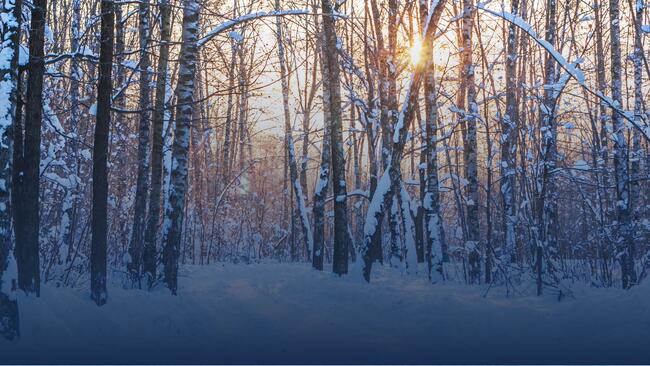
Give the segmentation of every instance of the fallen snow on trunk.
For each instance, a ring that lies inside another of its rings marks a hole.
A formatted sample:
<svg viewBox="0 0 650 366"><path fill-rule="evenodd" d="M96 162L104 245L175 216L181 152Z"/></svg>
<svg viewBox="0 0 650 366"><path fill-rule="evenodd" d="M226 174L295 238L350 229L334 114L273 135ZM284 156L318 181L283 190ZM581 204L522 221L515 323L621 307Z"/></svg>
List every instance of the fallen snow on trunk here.
<svg viewBox="0 0 650 366"><path fill-rule="evenodd" d="M126 290L116 286L109 288L108 305L96 307L85 290L44 286L41 298L19 296L21 340L11 343L0 339L0 363L441 363L650 363L650 349L647 345L650 333L650 285L645 285L626 292L616 289L577 289L574 297L560 302L551 297L520 296L507 298L498 290L492 290L484 297L485 287L450 284L431 285L423 278L403 275L378 266L370 285L359 278L341 277L311 270L308 265L267 263L251 265L223 265L182 267L178 297L172 297L163 287L154 291Z"/></svg>

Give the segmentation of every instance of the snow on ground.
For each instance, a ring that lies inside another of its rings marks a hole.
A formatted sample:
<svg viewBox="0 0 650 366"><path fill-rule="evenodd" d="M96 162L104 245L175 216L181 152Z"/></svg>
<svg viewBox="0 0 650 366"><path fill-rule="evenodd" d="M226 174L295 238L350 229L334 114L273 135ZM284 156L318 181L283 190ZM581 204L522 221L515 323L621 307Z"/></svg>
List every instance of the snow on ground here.
<svg viewBox="0 0 650 366"><path fill-rule="evenodd" d="M340 278L311 270L308 265L266 263L250 265L225 264L184 267L178 297L173 297L163 288L151 292L110 287L108 305L98 308L90 301L87 291L44 286L41 298L20 296L19 300L22 338L16 342L0 341L0 363L646 363L650 362L650 285L640 286L628 292L616 289L583 289L559 303L555 298L528 296L506 297L497 290L483 296L486 288L453 284L429 285L423 279L405 276L380 268L371 284L364 283L357 276Z"/></svg>

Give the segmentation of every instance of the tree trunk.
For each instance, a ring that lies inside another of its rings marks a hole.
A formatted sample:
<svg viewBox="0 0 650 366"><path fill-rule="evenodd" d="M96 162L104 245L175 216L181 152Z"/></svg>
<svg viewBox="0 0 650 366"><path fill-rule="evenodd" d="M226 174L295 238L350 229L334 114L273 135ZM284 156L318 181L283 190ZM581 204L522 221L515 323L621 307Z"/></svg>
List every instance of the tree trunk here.
<svg viewBox="0 0 650 366"><path fill-rule="evenodd" d="M199 5L196 0L184 0L183 23L182 21L183 34L180 55L180 63L178 83L175 91L176 99L176 108L174 138L172 149L172 165L168 204L166 209L163 227L163 258L165 283L173 295L177 295L178 283L178 263L183 225L183 218L187 188L189 137L189 129L192 117L195 74L197 61L197 52Z"/></svg>
<svg viewBox="0 0 650 366"><path fill-rule="evenodd" d="M15 239L14 254L17 262L22 253L22 248L19 243L24 243L23 214L22 215L23 204L23 187L24 171L23 167L24 155L23 113L22 74L16 66L17 76L15 98L16 102L12 128L13 130L13 153L12 151L13 162L11 202L11 207Z"/></svg>
<svg viewBox="0 0 650 366"><path fill-rule="evenodd" d="M30 54L28 69L27 94L25 125L22 192L21 213L21 227L23 231L22 240L19 244L20 254L17 258L19 274L19 287L27 292L40 293L39 235L40 219L39 211L41 140L41 133L43 101L44 52L47 0L37 0L33 3L29 44Z"/></svg>
<svg viewBox="0 0 650 366"><path fill-rule="evenodd" d="M147 151L149 147L150 114L149 110L150 102L150 63L148 47L150 34L149 13L149 5L148 0L141 0L139 7L139 17L140 75L139 108L140 112L138 150L137 154L138 164L132 235L129 250L131 262L127 265L132 281L140 286L140 281L143 271L143 252L146 208L149 167L147 156Z"/></svg>
<svg viewBox="0 0 650 366"><path fill-rule="evenodd" d="M366 139L368 146L369 180L369 187L370 199L373 198L377 187L379 176L379 163L377 160L377 122L381 123L382 115L380 111L379 119L375 111L381 108L381 85L379 86L380 92L379 91L380 98L376 98L375 86L374 82L368 83L367 110L365 114L366 120L365 126L366 134ZM381 238L381 228L378 226L372 238L368 256L371 261L378 261L383 264L383 258ZM367 80L372 80L374 75L380 73L375 63L371 61L370 57L372 53L369 42L364 42L364 54L365 72ZM364 33L369 32L370 23L369 25L370 11L366 0L364 8ZM377 52L383 43L380 32L377 37ZM365 234L362 232L362 237L360 245L361 245Z"/></svg>
<svg viewBox="0 0 650 366"><path fill-rule="evenodd" d="M472 0L463 0L463 8L461 33L462 45L462 63L460 79L466 94L465 109L461 117L467 130L464 135L464 147L463 152L465 172L467 182L465 202L467 229L467 236L466 249L468 253L469 265L469 283L477 283L480 279L480 246L479 207L477 151L477 137L478 109L476 99L476 91L474 69L472 53L473 49L474 5Z"/></svg>
<svg viewBox="0 0 650 366"><path fill-rule="evenodd" d="M239 150L237 158L239 172L244 171L245 161L245 146L247 142L247 135L246 130L247 116L248 88L247 84L249 80L250 71L249 70L250 65L247 64L245 57L243 45L237 48L237 51L239 59L239 82L238 91L239 95L238 112L238 144L235 148ZM230 160L234 160L235 156Z"/></svg>
<svg viewBox="0 0 650 366"><path fill-rule="evenodd" d="M230 168L231 133L233 122L233 99L235 84L235 69L237 57L237 49L242 46L238 44L233 40L231 40L232 44L231 49L231 59L228 71L229 84L228 89L227 105L223 149L223 158L221 166L223 171L222 176L223 177L222 186L225 187L229 181Z"/></svg>
<svg viewBox="0 0 650 366"><path fill-rule="evenodd" d="M289 169L289 173L298 210L303 237L306 243L306 247L308 258L311 256L313 245L313 238L305 202L305 197L303 193L303 186L300 181L296 159L296 154L292 132L289 107L289 89L285 55L284 42L282 28L282 21L280 17L276 17L276 34L278 45L278 55L280 67L280 71L284 116L285 138L285 143L287 150ZM280 2L277 0L275 2L276 11L280 11Z"/></svg>
<svg viewBox="0 0 650 366"><path fill-rule="evenodd" d="M80 167L78 147L79 101L81 71L78 60L74 57L71 61L70 102L70 131L74 138L70 140L69 149L70 156L68 160L69 172L74 175L71 186L66 189L66 201L64 205L65 213L68 222L67 227L63 227L63 238L61 244L67 246L67 250L66 263L70 262L72 258L77 218L79 188L80 184ZM71 48L72 52L79 52L81 40L81 0L73 0L73 10L71 32Z"/></svg>
<svg viewBox="0 0 650 366"><path fill-rule="evenodd" d="M321 0L323 14L322 23L325 40L325 61L328 73L324 77L328 78L329 90L329 114L331 146L332 153L331 158L334 204L334 235L333 272L339 275L347 274L348 268L348 250L351 240L348 227L347 206L347 195L345 173L345 159L342 135L342 119L340 85L340 73L338 59L337 39L332 4L329 0Z"/></svg>
<svg viewBox="0 0 650 366"><path fill-rule="evenodd" d="M397 78L397 43L399 4L397 0L388 0L388 46L385 52L386 56L385 60L385 75L384 86L387 98L386 103L388 114L387 124L382 133L382 138L387 155L390 155L390 150L392 146L391 141L399 114L398 107ZM389 262L391 266L397 267L403 259L400 247L400 231L399 233L400 222L397 196L394 198L389 211L390 215L388 219L390 243ZM394 191L394 195L398 195L398 191Z"/></svg>
<svg viewBox="0 0 650 366"><path fill-rule="evenodd" d="M634 50L632 56L634 72L634 119L638 125L643 125L642 118L644 111L643 106L644 102L643 97L643 76L642 72L643 58L642 28L644 6L641 2L637 2L635 6L629 1L630 8L634 10ZM631 170L630 196L631 212L633 222L630 230L633 231L641 213L641 209L643 202L641 195L641 180L643 179L641 171L641 163L643 156L643 152L641 146L641 138L639 130L635 128L632 133L632 143ZM632 269L631 276L634 280L630 282L634 285L636 275L634 268L634 259L633 257L635 250L634 246L628 250L632 254L629 259L629 265ZM632 242L627 244L634 245L632 238Z"/></svg>
<svg viewBox="0 0 650 366"><path fill-rule="evenodd" d="M104 305L107 300L106 280L107 276L107 231L108 219L107 215L108 193L108 179L107 166L108 148L111 114L112 82L112 69L114 38L114 4L112 0L101 0L101 29L99 78L97 96L97 107L93 154L93 188L91 262L91 299L99 306Z"/></svg>
<svg viewBox="0 0 650 366"><path fill-rule="evenodd" d="M377 65L376 70L378 78L378 95L380 111L379 119L381 132L381 149L380 153L381 159L381 171L387 169L390 156L390 134L391 128L389 103L389 84L386 67L387 51L384 45L383 27L380 10L376 0L371 0L372 19L374 23L376 49L375 47L376 61ZM383 246L382 223L380 222L377 227L373 237L371 248L368 254L371 261L373 262L377 261L383 264Z"/></svg>
<svg viewBox="0 0 650 366"><path fill-rule="evenodd" d="M325 239L325 220L324 215L329 184L331 162L330 123L330 90L328 74L329 74L327 60L326 62L325 34L321 31L318 35L318 51L321 58L322 84L323 116L324 125L323 132L323 141L321 149L321 160L319 169L319 173L314 191L313 208L314 230L314 245L312 259L312 267L318 270L323 270Z"/></svg>
<svg viewBox="0 0 650 366"><path fill-rule="evenodd" d="M416 66L406 93L406 99L401 110L392 140L392 148L390 158L390 164L383 174L378 184L369 206L364 227L364 238L360 253L364 261L363 274L365 280L369 282L372 266L374 261L370 255L373 238L384 217L385 210L392 202L393 197L401 187L401 178L400 165L411 121L414 117L418 91L423 78L425 69L422 62ZM422 40L423 44L431 42L446 2L441 0L436 5L429 14L423 32Z"/></svg>
<svg viewBox="0 0 650 366"><path fill-rule="evenodd" d="M169 51L169 44L171 36L171 7L168 0L162 0L160 4L161 40L157 69L156 90L155 103L152 118L152 126L153 132L151 158L151 188L149 194L149 209L146 226L143 259L143 269L148 277L148 286L151 287L156 278L156 235L161 213L161 197L163 178L163 147L164 143L163 139L167 82Z"/></svg>
<svg viewBox="0 0 650 366"><path fill-rule="evenodd" d="M430 281L438 281L443 278L444 246L444 233L440 211L437 153L437 144L438 114L437 99L435 87L435 66L433 62L433 42L422 43L422 51L421 62L425 62L424 89L426 118L425 119L425 144L423 153L426 159L426 181L425 194L423 202L424 214L424 231L426 235L426 258ZM420 0L420 13L422 30L426 26L425 21L429 11L426 0Z"/></svg>
<svg viewBox="0 0 650 366"><path fill-rule="evenodd" d="M16 107L18 103L18 69L20 34L20 30L22 15L22 0L11 1L5 0L0 7L4 16L1 24L3 43L0 47L0 81L4 87L0 91L0 100L6 101L0 104L0 181L4 183L0 185L0 336L10 340L19 337L19 323L18 304L14 294L17 289L17 266L14 255L14 247L15 243L12 237L12 216L11 212L13 141L13 131L16 115Z"/></svg>
<svg viewBox="0 0 650 366"><path fill-rule="evenodd" d="M618 224L616 241L619 260L621 264L622 286L625 290L631 287L637 282L634 264L634 248L630 194L630 178L628 168L629 155L626 137L626 123L624 119L616 110L612 108L612 123L614 138L614 160L616 191L616 211ZM622 77L619 8L619 0L610 0L610 10L611 58L611 88L612 98L617 105L622 105Z"/></svg>
<svg viewBox="0 0 650 366"><path fill-rule="evenodd" d="M538 232L538 239L536 243L535 265L537 292L538 296L542 294L543 288L543 275L545 267L548 275L553 270L549 267L550 261L544 267L544 256L548 256L549 249L555 247L555 235L552 231L554 216L554 187L552 174L555 167L556 151L556 122L555 118L556 98L555 88L550 86L555 85L555 62L551 56L547 54L545 59L544 72L544 84L550 87L544 88L544 93L540 116L540 139L542 143L542 166L540 190L538 194L537 210ZM556 34L556 0L548 0L546 4L547 8L546 32L545 39L551 46L555 46Z"/></svg>
<svg viewBox="0 0 650 366"><path fill-rule="evenodd" d="M596 67L597 85L598 91L605 95L607 87L606 79L605 56L603 41L603 35L604 29L601 8L602 10L602 4L601 0L594 0L595 23L596 57ZM599 167L601 171L601 183L604 187L608 185L608 175L606 172L609 152L608 149L608 139L607 126L609 119L606 105L603 101L599 101L600 133L600 152Z"/></svg>
<svg viewBox="0 0 650 366"><path fill-rule="evenodd" d="M516 245L515 241L516 209L515 203L516 165L516 130L519 116L518 101L517 52L516 26L510 22L508 28L505 79L506 77L506 114L501 120L501 136L500 189L503 206L502 215L502 230L504 237L504 248L502 257L512 263L516 261L515 249ZM513 0L511 6L511 13L516 16L519 12L519 0Z"/></svg>

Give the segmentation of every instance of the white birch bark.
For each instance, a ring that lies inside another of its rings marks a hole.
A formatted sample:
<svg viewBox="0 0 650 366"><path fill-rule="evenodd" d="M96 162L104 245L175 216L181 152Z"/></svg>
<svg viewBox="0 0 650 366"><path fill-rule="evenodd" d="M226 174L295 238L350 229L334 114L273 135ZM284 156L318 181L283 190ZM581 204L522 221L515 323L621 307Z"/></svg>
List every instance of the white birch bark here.
<svg viewBox="0 0 650 366"><path fill-rule="evenodd" d="M501 122L501 160L500 164L501 182L500 188L503 204L502 225L504 237L504 257L513 263L516 259L515 246L515 235L516 213L515 205L516 149L516 137L519 113L518 108L518 95L517 60L518 56L516 30L516 26L510 22L508 26L506 61L506 113ZM512 15L517 15L519 11L519 0L513 0L511 6Z"/></svg>
<svg viewBox="0 0 650 366"><path fill-rule="evenodd" d="M198 49L197 45L198 35L199 4L197 0L184 0L183 5L182 40L178 83L175 91L176 103L174 138L172 149L172 155L171 178L163 226L163 247L164 281L174 296L178 293L178 265L185 204L185 198L187 190L189 140L189 131L192 118L195 76L197 63Z"/></svg>
<svg viewBox="0 0 650 366"><path fill-rule="evenodd" d="M629 158L628 147L626 137L627 128L623 117L618 110L612 109L612 120L614 147L614 161L616 192L616 212L618 224L616 236L617 254L621 265L622 287L628 289L636 283L636 275L634 265L634 249L630 192L630 179L628 167ZM619 109L622 105L622 78L619 6L619 0L610 0L609 4L611 48L611 63L610 67L611 77L611 87L612 99Z"/></svg>
<svg viewBox="0 0 650 366"><path fill-rule="evenodd" d="M140 60L139 69L139 115L139 126L137 160L138 167L137 171L136 188L132 234L129 249L131 261L128 266L132 281L140 283L140 279L143 273L143 253L145 230L147 196L149 177L149 166L148 153L149 147L151 115L150 110L150 86L151 78L149 69L151 65L148 47L150 35L149 4L148 0L141 0L138 12L139 26L138 30L139 34Z"/></svg>
<svg viewBox="0 0 650 366"><path fill-rule="evenodd" d="M20 21L22 5L21 0L4 0L0 3L3 16L0 21L0 185L0 336L10 340L19 336L18 321L18 306L15 294L17 287L17 272L16 261L14 257L14 242L12 234L12 218L10 205L11 201L13 141L13 127L15 122L18 93L18 70L20 27Z"/></svg>

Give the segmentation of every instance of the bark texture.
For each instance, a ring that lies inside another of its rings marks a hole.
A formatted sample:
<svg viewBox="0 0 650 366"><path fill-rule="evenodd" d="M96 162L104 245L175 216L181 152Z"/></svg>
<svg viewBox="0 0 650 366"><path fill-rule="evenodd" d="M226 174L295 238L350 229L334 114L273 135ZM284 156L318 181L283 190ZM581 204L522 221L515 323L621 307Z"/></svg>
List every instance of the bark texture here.
<svg viewBox="0 0 650 366"><path fill-rule="evenodd" d="M194 87L198 50L197 46L198 36L199 5L196 0L184 0L183 5L183 19L182 24L183 34L180 54L179 77L175 93L176 103L174 138L172 149L172 161L171 178L168 199L163 226L163 258L165 283L174 296L178 293L178 266L185 205L185 197L187 190L188 162L190 125L192 121Z"/></svg>

